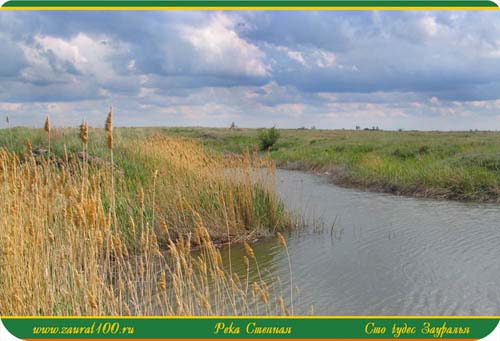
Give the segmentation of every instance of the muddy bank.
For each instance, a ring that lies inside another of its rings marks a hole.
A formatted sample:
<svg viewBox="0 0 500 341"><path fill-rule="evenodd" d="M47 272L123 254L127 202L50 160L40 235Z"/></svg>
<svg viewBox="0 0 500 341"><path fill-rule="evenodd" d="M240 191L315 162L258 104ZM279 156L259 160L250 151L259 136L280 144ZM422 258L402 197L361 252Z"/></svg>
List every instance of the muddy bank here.
<svg viewBox="0 0 500 341"><path fill-rule="evenodd" d="M494 192L487 189L483 191L477 191L473 193L466 193L464 189L458 186L449 188L427 187L423 184L416 183L409 185L396 184L379 180L371 180L357 177L351 173L347 167L334 165L320 166L301 161L277 161L277 167L283 169L309 172L326 178L335 185L347 188L353 188L373 192L393 194L393 195L442 200L450 200L468 202L495 203L500 203L500 193Z"/></svg>

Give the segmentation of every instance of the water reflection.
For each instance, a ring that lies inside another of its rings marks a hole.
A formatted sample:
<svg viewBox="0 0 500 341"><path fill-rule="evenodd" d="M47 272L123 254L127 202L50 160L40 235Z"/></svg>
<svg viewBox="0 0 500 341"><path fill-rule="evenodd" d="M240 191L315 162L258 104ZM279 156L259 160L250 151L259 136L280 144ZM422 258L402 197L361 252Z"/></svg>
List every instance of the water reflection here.
<svg viewBox="0 0 500 341"><path fill-rule="evenodd" d="M277 170L276 189L290 209L302 212L309 226L306 230L295 231L286 237L292 261L296 313L307 314L313 305L315 314L328 315L500 315L500 218L500 206L491 204L474 204L407 198L340 188L316 176L299 172ZM274 290L281 292L284 298L288 297L290 282L287 257L283 250L274 239L253 245L262 277L267 281L275 284ZM244 248L233 246L231 250L233 270L243 279L247 275L243 261ZM249 274L250 282L260 277L253 265Z"/></svg>

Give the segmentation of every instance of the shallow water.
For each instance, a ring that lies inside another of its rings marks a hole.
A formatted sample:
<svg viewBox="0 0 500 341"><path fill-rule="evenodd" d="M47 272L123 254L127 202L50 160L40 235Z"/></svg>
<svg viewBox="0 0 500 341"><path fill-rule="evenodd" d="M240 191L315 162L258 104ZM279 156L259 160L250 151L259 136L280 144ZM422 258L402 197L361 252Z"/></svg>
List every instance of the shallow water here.
<svg viewBox="0 0 500 341"><path fill-rule="evenodd" d="M304 215L309 227L286 236L292 264L295 313L307 314L312 306L316 315L500 315L500 205L488 204L477 204L409 198L342 188L331 184L321 177L301 172L278 170L276 174L277 191L289 209ZM268 281L273 281L284 297L289 299L290 277L286 253L273 239L253 245L262 275ZM244 274L242 258L244 252L241 247L231 246L232 270ZM259 276L253 266L251 278Z"/></svg>

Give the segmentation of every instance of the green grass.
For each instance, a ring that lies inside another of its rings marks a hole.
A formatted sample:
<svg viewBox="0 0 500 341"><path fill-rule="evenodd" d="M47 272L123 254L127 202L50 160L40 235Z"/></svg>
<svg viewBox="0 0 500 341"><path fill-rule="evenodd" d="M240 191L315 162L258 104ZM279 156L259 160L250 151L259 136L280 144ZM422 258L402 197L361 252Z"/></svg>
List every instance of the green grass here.
<svg viewBox="0 0 500 341"><path fill-rule="evenodd" d="M326 130L280 130L281 137L270 152L271 157L282 167L286 168L327 172L335 182L342 185L400 194L459 200L482 201L498 201L500 192L500 133L490 132L409 132ZM184 128L164 130L170 134L186 136L202 140L206 145L221 151L239 153L248 148L255 149L259 148L258 129L231 130L227 129Z"/></svg>

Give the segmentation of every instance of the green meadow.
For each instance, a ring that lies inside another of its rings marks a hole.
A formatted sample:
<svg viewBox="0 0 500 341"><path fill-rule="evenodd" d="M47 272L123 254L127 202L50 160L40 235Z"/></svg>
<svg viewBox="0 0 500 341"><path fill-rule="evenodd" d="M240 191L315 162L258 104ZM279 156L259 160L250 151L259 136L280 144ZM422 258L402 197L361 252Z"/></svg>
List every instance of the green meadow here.
<svg viewBox="0 0 500 341"><path fill-rule="evenodd" d="M469 132L374 131L282 129L277 143L269 149L269 153L279 166L284 168L320 172L339 185L397 194L467 201L498 202L500 192L500 133L479 131ZM220 150L239 153L247 149L259 149L259 129L246 129L240 130L193 128L165 128L165 133L198 139L208 146Z"/></svg>

